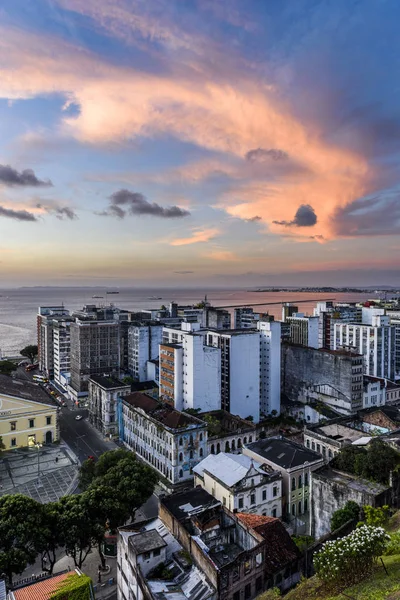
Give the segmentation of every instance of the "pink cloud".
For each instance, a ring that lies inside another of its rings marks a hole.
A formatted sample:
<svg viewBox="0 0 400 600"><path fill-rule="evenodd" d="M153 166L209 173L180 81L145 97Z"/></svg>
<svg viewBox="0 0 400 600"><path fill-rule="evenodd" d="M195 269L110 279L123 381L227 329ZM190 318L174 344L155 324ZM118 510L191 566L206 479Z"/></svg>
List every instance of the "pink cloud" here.
<svg viewBox="0 0 400 600"><path fill-rule="evenodd" d="M335 211L371 190L371 174L366 159L362 156L324 141L322 127L317 123L307 126L300 122L283 102L278 102L271 89L248 76L239 75L230 84L201 72L191 77L174 73L164 76L112 65L84 50L69 45L59 40L48 38L44 44L43 37L3 27L0 31L0 52L5 59L0 69L0 96L8 99L27 98L57 92L65 94L68 100L79 105L79 115L72 117L60 113L60 133L90 144L104 144L140 137L155 137L168 134L235 159L235 166L227 162L221 166L231 178L240 180L218 199L218 205L231 215L246 220L258 215L271 232L286 236L289 228L272 222L290 222L300 205L311 205L317 216L317 223L311 232L296 228L295 235L303 238L317 233L328 240L337 235L333 228L331 216ZM302 168L288 170L283 161L246 164L244 157L251 151L263 149L267 154L273 149L286 155ZM181 170L182 176L197 182L208 176L216 167L207 162ZM251 182L240 182L249 169L257 169ZM137 21L137 28L145 35L150 35L149 25ZM105 2L103 10L114 11L112 2ZM75 0L73 4L78 11L84 4ZM95 3L90 1L88 10L94 10Z"/></svg>
<svg viewBox="0 0 400 600"><path fill-rule="evenodd" d="M192 230L192 236L185 238L179 238L174 240L169 243L173 246L178 246L194 244L207 242L215 238L220 232L217 228L210 228L207 229Z"/></svg>
<svg viewBox="0 0 400 600"><path fill-rule="evenodd" d="M225 250L215 250L204 255L204 257L214 260L226 262L231 262L240 260L238 259L240 258L233 253L233 252Z"/></svg>

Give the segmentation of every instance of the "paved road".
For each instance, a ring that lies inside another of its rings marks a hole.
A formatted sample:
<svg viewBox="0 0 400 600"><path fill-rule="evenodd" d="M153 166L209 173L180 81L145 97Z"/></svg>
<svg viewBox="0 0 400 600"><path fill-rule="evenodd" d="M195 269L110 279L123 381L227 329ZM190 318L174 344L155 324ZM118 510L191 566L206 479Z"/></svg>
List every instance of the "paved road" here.
<svg viewBox="0 0 400 600"><path fill-rule="evenodd" d="M70 447L82 462L88 458L88 456L93 456L97 458L104 452L117 448L116 444L110 440L105 440L102 435L95 430L87 421L87 415L88 411L84 409L69 410L68 408L62 408L59 414L60 432L61 437ZM75 420L77 415L84 417L79 421Z"/></svg>

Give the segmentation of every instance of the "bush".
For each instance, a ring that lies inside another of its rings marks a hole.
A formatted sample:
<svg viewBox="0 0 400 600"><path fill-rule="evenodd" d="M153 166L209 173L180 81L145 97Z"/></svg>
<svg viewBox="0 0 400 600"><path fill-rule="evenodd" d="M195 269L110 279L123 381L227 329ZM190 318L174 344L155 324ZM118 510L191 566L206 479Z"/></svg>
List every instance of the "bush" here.
<svg viewBox="0 0 400 600"><path fill-rule="evenodd" d="M386 485L389 482L390 472L396 470L400 463L400 454L380 439L373 439L367 448L355 446L346 446L341 451L331 462L331 466L336 469L351 473L360 477L381 483Z"/></svg>
<svg viewBox="0 0 400 600"><path fill-rule="evenodd" d="M371 572L372 568L378 557L384 553L390 539L383 528L364 525L339 540L329 541L324 544L321 550L314 555L314 566L317 574L320 579L327 583L344 583L348 585L364 578Z"/></svg>
<svg viewBox="0 0 400 600"><path fill-rule="evenodd" d="M396 555L400 554L400 531L398 531L391 534L390 535L390 541L389 541L385 551L385 555L389 556Z"/></svg>
<svg viewBox="0 0 400 600"><path fill-rule="evenodd" d="M381 527L388 521L390 514L390 509L388 505L386 505L380 508L375 508L368 505L363 507L364 514L365 516L365 520L366 524L372 526Z"/></svg>
<svg viewBox="0 0 400 600"><path fill-rule="evenodd" d="M331 523L331 531L335 531L338 529L350 520L354 520L359 518L360 508L356 502L352 501L348 501L344 507L334 512L332 516Z"/></svg>

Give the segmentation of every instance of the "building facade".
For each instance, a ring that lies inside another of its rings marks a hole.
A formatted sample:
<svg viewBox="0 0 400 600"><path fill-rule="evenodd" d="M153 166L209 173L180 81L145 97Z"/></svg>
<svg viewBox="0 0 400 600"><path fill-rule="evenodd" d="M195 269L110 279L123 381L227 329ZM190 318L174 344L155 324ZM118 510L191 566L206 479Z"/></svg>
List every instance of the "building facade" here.
<svg viewBox="0 0 400 600"><path fill-rule="evenodd" d="M207 424L188 414L176 410L168 404L163 403L141 392L137 392L126 396L121 400L122 410L121 417L120 438L127 447L135 451L141 459L158 471L164 477L166 487L193 482L193 468L206 456L207 448Z"/></svg>
<svg viewBox="0 0 400 600"><path fill-rule="evenodd" d="M306 316L302 313L295 313L291 316L286 318L286 321L289 325L289 341L292 343L315 348L319 348L319 318L315 316Z"/></svg>
<svg viewBox="0 0 400 600"><path fill-rule="evenodd" d="M260 319L260 313L255 313L253 309L249 307L245 307L241 308L234 308L234 329L257 329L257 323Z"/></svg>
<svg viewBox="0 0 400 600"><path fill-rule="evenodd" d="M394 380L395 376L395 363L396 359L395 336L396 331L394 326L389 325L389 317L379 316L371 316L372 325L354 324L335 324L334 329L334 350L343 348L350 349L363 355L363 366L365 374L371 376Z"/></svg>
<svg viewBox="0 0 400 600"><path fill-rule="evenodd" d="M58 410L47 394L39 385L18 380L14 380L8 376L0 375L0 435L6 450L27 447L40 444L49 444L59 440Z"/></svg>
<svg viewBox="0 0 400 600"><path fill-rule="evenodd" d="M323 459L321 455L281 436L257 441L244 447L243 453L259 463L268 465L282 474L283 498L282 512L286 520L293 523L294 531L307 533L309 529L311 473L323 465Z"/></svg>
<svg viewBox="0 0 400 600"><path fill-rule="evenodd" d="M243 454L229 454L221 453L216 455L209 455L194 468L195 486L199 485L225 506L232 512L243 512L281 518L282 512L282 477L281 473L257 462Z"/></svg>
<svg viewBox="0 0 400 600"><path fill-rule="evenodd" d="M159 358L159 346L162 341L162 332L163 326L160 324L145 324L130 324L128 331L128 365L129 371L133 378L139 381L147 381L147 361Z"/></svg>
<svg viewBox="0 0 400 600"><path fill-rule="evenodd" d="M260 415L265 416L273 414L280 415L281 409L281 323L265 318L261 318L257 325L260 338Z"/></svg>
<svg viewBox="0 0 400 600"><path fill-rule="evenodd" d="M38 354L39 370L43 373L50 379L54 379L54 345L53 341L54 333L54 324L58 319L66 317L69 315L69 311L65 309L63 305L59 306L39 307L37 317L37 336Z"/></svg>
<svg viewBox="0 0 400 600"><path fill-rule="evenodd" d="M291 401L300 401L304 403L311 401L320 401L342 414L350 414L362 408L363 398L363 356L346 350L334 350L316 349L288 344L282 344L282 390Z"/></svg>
<svg viewBox="0 0 400 600"><path fill-rule="evenodd" d="M95 320L78 318L70 325L71 351L71 378L69 392L72 398L76 400L82 396L87 396L89 378L93 375L112 375L118 377L120 369L120 353L119 322L112 320Z"/></svg>
<svg viewBox="0 0 400 600"><path fill-rule="evenodd" d="M70 358L71 352L70 331L71 317L67 317L53 321L53 342L54 364L54 382L66 390L70 380Z"/></svg>
<svg viewBox="0 0 400 600"><path fill-rule="evenodd" d="M89 420L104 436L115 436L119 434L118 409L118 405L119 399L131 393L131 387L112 377L101 376L92 375L88 384L88 402Z"/></svg>

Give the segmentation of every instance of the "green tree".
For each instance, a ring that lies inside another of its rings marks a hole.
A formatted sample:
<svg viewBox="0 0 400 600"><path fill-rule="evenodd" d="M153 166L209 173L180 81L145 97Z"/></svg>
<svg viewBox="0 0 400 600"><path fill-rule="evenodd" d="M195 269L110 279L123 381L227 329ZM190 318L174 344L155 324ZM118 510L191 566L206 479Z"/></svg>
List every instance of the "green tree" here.
<svg viewBox="0 0 400 600"><path fill-rule="evenodd" d="M86 509L91 515L93 520L97 523L98 527L96 530L97 534L96 544L103 569L106 567L105 558L102 550L104 543L104 537L106 530L114 531L125 522L127 515L127 507L121 500L115 489L101 484L97 485L94 482L82 496L82 500Z"/></svg>
<svg viewBox="0 0 400 600"><path fill-rule="evenodd" d="M346 446L341 451L331 462L331 466L340 470L354 474L361 477L387 485L390 477L390 473L398 469L400 462L400 454L394 449L380 439L373 439L366 449L355 446Z"/></svg>
<svg viewBox="0 0 400 600"><path fill-rule="evenodd" d="M58 548L64 546L64 542L63 531L61 523L62 511L62 505L58 502L51 502L43 505L42 510L41 532L40 539L42 566L42 571L47 571L52 574L54 566L57 560L56 553Z"/></svg>
<svg viewBox="0 0 400 600"><path fill-rule="evenodd" d="M363 510L365 517L365 521L367 525L378 527L382 527L388 521L390 514L390 509L388 505L385 505L382 507L375 508L369 505L363 506Z"/></svg>
<svg viewBox="0 0 400 600"><path fill-rule="evenodd" d="M213 436L218 435L221 431L221 425L217 418L211 415L207 415L201 419L207 424L208 436Z"/></svg>
<svg viewBox="0 0 400 600"><path fill-rule="evenodd" d="M84 492L89 486L93 480L95 476L96 464L94 459L86 459L82 464L79 471L79 489Z"/></svg>
<svg viewBox="0 0 400 600"><path fill-rule="evenodd" d="M8 360L0 360L0 374L11 376L12 372L16 370L16 366L12 361Z"/></svg>
<svg viewBox="0 0 400 600"><path fill-rule="evenodd" d="M83 494L77 495L64 496L59 502L61 506L60 531L60 535L64 542L66 554L72 557L76 567L81 568L84 561L89 553L97 544L100 537L105 533L105 523L102 527L89 509L89 505L85 501Z"/></svg>
<svg viewBox="0 0 400 600"><path fill-rule="evenodd" d="M360 509L359 505L353 501L348 501L343 508L339 509L333 513L331 520L331 531L334 531L338 529L350 520L354 520L359 519Z"/></svg>
<svg viewBox="0 0 400 600"><path fill-rule="evenodd" d="M31 363L33 363L38 354L38 346L36 345L28 345L20 351L21 355L30 359Z"/></svg>
<svg viewBox="0 0 400 600"><path fill-rule="evenodd" d="M21 574L29 564L33 564L40 550L42 514L42 505L34 500L21 494L0 496L0 571L6 574L9 584L12 583L13 574Z"/></svg>

